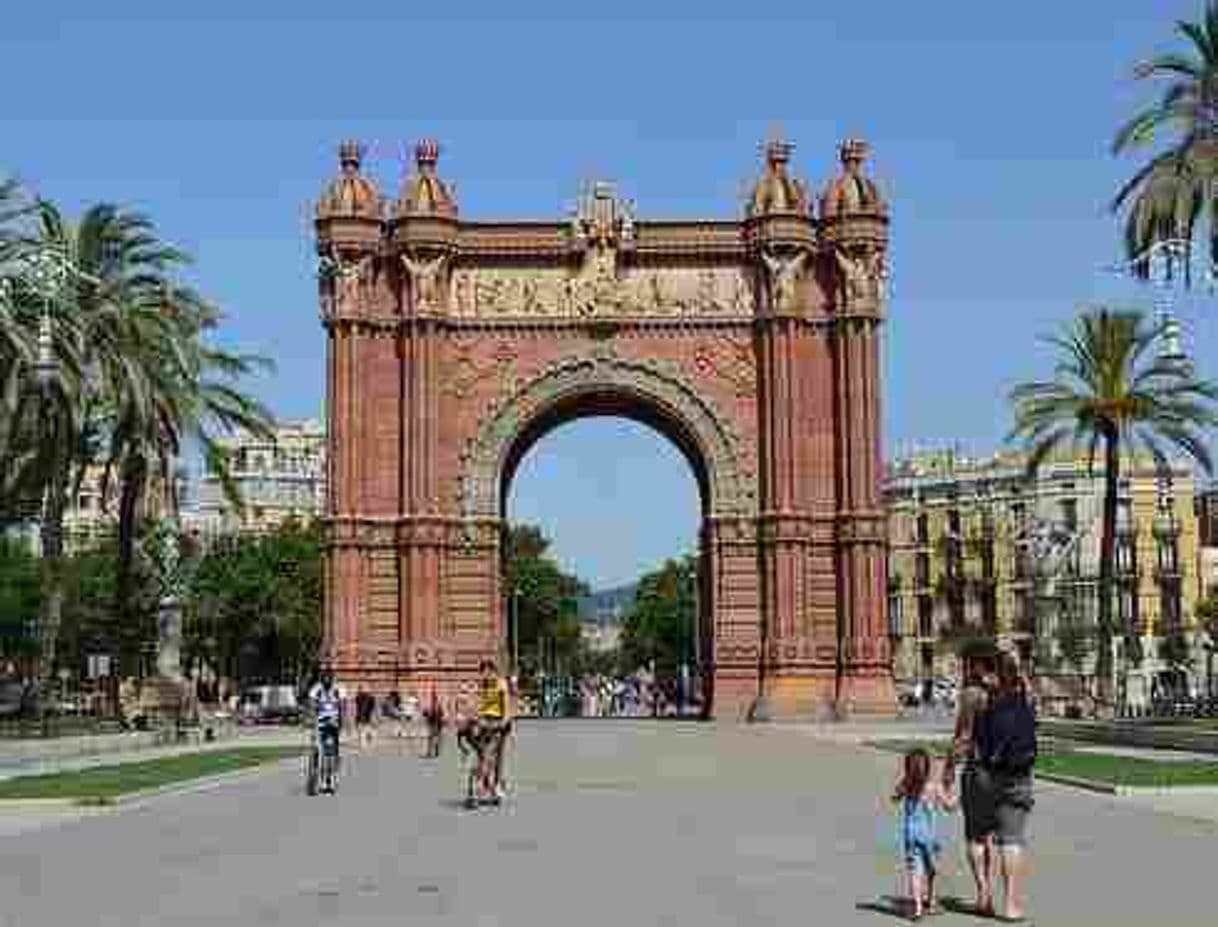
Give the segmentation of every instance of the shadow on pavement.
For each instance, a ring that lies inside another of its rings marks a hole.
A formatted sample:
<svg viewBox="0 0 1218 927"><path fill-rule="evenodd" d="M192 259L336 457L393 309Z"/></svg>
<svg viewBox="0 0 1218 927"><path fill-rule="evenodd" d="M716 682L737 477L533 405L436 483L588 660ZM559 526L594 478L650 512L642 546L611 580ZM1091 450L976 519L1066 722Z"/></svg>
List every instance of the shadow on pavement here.
<svg viewBox="0 0 1218 927"><path fill-rule="evenodd" d="M906 920L910 920L906 912L906 904L905 899L889 895L884 895L874 901L859 902L855 905L856 910L877 913Z"/></svg>
<svg viewBox="0 0 1218 927"><path fill-rule="evenodd" d="M856 904L856 910L881 914L912 922L908 909L907 899L890 895L884 895L873 901L860 902ZM981 914L972 902L953 896L941 896L938 901L943 912L965 915L984 921L995 920L991 916Z"/></svg>

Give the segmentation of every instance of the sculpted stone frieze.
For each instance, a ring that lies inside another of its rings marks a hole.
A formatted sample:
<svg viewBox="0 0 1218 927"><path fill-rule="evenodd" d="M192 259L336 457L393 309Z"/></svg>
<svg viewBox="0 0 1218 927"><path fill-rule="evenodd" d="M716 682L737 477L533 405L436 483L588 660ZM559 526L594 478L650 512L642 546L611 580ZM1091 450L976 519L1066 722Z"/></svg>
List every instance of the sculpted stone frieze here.
<svg viewBox="0 0 1218 927"><path fill-rule="evenodd" d="M593 252L577 273L561 267L531 268L465 268L456 270L452 276L450 305L454 316L481 319L535 317L579 318L596 317L747 317L753 314L753 298L750 285L741 267L694 267L655 269L632 268L621 273L610 259Z"/></svg>

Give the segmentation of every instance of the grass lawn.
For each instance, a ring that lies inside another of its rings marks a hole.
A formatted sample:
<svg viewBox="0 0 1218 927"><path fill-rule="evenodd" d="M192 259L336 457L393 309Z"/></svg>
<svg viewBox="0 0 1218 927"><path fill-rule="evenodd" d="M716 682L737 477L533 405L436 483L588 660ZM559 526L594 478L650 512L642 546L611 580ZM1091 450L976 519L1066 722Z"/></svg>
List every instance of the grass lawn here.
<svg viewBox="0 0 1218 927"><path fill-rule="evenodd" d="M1149 786L1154 787L1218 785L1218 761L1164 760L1097 753L1058 752L1039 756L1036 769L1041 772L1125 786Z"/></svg>
<svg viewBox="0 0 1218 927"><path fill-rule="evenodd" d="M74 798L86 802L105 802L127 793L150 789L217 774L244 769L301 754L302 747L248 747L195 753L108 765L61 773L17 777L0 782L0 799L52 799Z"/></svg>
<svg viewBox="0 0 1218 927"><path fill-rule="evenodd" d="M1072 751L1067 748L1042 744L1036 767L1037 772L1123 786L1171 787L1176 786L1218 785L1218 758L1214 761L1157 760L1150 758L1121 756L1110 754ZM896 753L903 753L915 747L926 749L935 757L942 757L947 751L950 742L943 740L893 741L874 742L872 746Z"/></svg>

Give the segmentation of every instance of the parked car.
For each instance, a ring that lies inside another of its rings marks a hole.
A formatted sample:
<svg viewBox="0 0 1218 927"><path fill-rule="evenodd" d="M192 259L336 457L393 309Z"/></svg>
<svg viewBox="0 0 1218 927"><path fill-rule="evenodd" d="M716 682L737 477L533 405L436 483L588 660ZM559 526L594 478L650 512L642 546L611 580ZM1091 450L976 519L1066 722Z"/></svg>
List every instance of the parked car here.
<svg viewBox="0 0 1218 927"><path fill-rule="evenodd" d="M10 677L0 680L0 718L16 719L35 717L38 713L38 684L36 680L22 680Z"/></svg>
<svg viewBox="0 0 1218 927"><path fill-rule="evenodd" d="M242 694L238 709L238 722L244 724L291 724L300 723L301 711L295 688L289 685L263 685L249 688Z"/></svg>
<svg viewBox="0 0 1218 927"><path fill-rule="evenodd" d="M26 685L19 679L2 679L0 683L0 718L15 718L22 715L27 703Z"/></svg>

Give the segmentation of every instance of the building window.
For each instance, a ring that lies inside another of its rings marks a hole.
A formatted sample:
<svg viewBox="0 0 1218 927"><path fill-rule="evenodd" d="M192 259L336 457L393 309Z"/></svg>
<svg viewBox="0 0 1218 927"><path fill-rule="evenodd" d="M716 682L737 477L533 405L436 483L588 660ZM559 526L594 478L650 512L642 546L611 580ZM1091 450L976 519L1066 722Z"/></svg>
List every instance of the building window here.
<svg viewBox="0 0 1218 927"><path fill-rule="evenodd" d="M928 588L931 584L930 575L931 571L929 554L925 553L920 553L916 555L915 564L915 576L916 586L918 590L923 590Z"/></svg>
<svg viewBox="0 0 1218 927"><path fill-rule="evenodd" d="M1135 587L1128 584L1122 584L1117 596L1118 612L1118 627L1122 632L1127 634L1136 632L1137 622L1137 597Z"/></svg>
<svg viewBox="0 0 1218 927"><path fill-rule="evenodd" d="M1034 634L1036 630L1035 625L1035 597L1025 590L1021 590L1016 593L1016 617L1019 632L1030 634Z"/></svg>
<svg viewBox="0 0 1218 927"><path fill-rule="evenodd" d="M1064 499L1060 503L1061 507L1062 521L1067 529L1072 533L1076 532L1078 528L1078 508L1076 499Z"/></svg>
<svg viewBox="0 0 1218 927"><path fill-rule="evenodd" d="M918 620L918 636L925 638L934 637L934 619L933 598L928 595L919 595L917 600Z"/></svg>
<svg viewBox="0 0 1218 927"><path fill-rule="evenodd" d="M919 545L925 545L929 544L929 522L927 514L920 514L917 516L916 529L916 540Z"/></svg>
<svg viewBox="0 0 1218 927"><path fill-rule="evenodd" d="M982 602L982 617L985 629L991 634L995 631L997 624L997 597L995 585L988 583L983 587Z"/></svg>
<svg viewBox="0 0 1218 927"><path fill-rule="evenodd" d="M1132 500L1128 498L1119 498L1117 504L1117 513L1116 528L1118 533L1127 533L1133 531Z"/></svg>
<svg viewBox="0 0 1218 927"><path fill-rule="evenodd" d="M1179 571L1177 538L1173 535L1159 539L1158 546L1158 564L1160 573L1165 576L1172 577L1177 576Z"/></svg>
<svg viewBox="0 0 1218 927"><path fill-rule="evenodd" d="M900 576L890 578L888 586L889 626L889 635L895 638L903 636L903 623L901 585Z"/></svg>
<svg viewBox="0 0 1218 927"><path fill-rule="evenodd" d="M1160 589L1160 602L1161 618L1165 632L1170 633L1178 632L1181 627L1181 605L1179 584L1175 582L1169 582L1162 585Z"/></svg>

